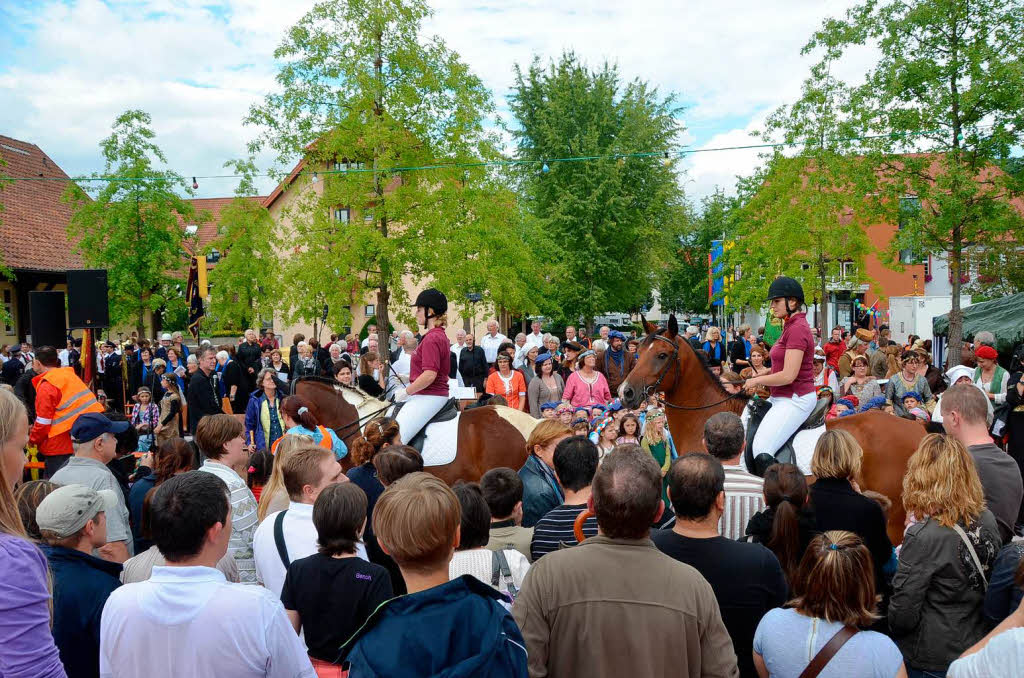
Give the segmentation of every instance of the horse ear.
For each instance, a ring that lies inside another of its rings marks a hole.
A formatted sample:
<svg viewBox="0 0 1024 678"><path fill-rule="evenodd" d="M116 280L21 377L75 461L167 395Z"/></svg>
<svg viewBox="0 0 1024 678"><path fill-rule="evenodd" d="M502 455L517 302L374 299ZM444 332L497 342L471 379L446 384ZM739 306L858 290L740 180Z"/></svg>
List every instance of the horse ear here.
<svg viewBox="0 0 1024 678"><path fill-rule="evenodd" d="M641 314L641 322L646 334L654 334L657 330L657 326L652 323L648 322L643 314Z"/></svg>
<svg viewBox="0 0 1024 678"><path fill-rule="evenodd" d="M668 323L667 327L668 331L668 337L674 340L678 334L678 323L674 314L671 314Z"/></svg>

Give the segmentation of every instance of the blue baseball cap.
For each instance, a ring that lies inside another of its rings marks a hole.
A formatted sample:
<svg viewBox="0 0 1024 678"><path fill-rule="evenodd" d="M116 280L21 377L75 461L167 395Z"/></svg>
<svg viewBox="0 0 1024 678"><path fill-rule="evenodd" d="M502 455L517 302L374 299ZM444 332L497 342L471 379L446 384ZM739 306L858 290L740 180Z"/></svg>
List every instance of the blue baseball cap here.
<svg viewBox="0 0 1024 678"><path fill-rule="evenodd" d="M98 413L86 413L79 416L72 425L71 436L77 443L83 443L91 441L106 433L119 434L125 432L130 426L130 422L114 422L102 414Z"/></svg>

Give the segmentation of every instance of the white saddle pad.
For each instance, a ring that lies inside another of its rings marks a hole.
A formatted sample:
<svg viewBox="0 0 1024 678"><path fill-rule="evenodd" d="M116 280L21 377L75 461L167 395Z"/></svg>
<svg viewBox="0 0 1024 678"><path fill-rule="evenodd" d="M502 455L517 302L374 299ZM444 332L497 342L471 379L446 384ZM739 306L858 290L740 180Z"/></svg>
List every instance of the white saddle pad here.
<svg viewBox="0 0 1024 678"><path fill-rule="evenodd" d="M796 464L804 475L811 475L811 462L817 442L827 429L824 425L817 428L799 431L794 439L793 444L796 460Z"/></svg>
<svg viewBox="0 0 1024 678"><path fill-rule="evenodd" d="M457 434L461 413L450 421L428 424L422 452L424 466L438 466L451 463L455 459L457 450Z"/></svg>

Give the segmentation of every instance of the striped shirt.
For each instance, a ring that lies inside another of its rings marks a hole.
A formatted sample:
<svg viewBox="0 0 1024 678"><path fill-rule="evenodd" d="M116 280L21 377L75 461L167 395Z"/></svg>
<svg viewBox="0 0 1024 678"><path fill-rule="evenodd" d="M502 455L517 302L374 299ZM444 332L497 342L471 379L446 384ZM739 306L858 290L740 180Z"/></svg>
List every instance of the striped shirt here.
<svg viewBox="0 0 1024 678"><path fill-rule="evenodd" d="M231 516L231 534L228 546L228 553L234 557L238 569L239 581L243 584L258 584L253 548L253 538L258 525L257 506L255 498L245 483L235 471L226 465L207 459L199 470L215 475L225 482L230 492Z"/></svg>
<svg viewBox="0 0 1024 678"><path fill-rule="evenodd" d="M723 465L725 473L724 489L725 495L725 509L719 525L719 531L724 537L735 540L741 538L751 517L765 508L763 493L763 479L747 472L740 465Z"/></svg>
<svg viewBox="0 0 1024 678"><path fill-rule="evenodd" d="M574 532L574 523L578 515L586 509L586 504L580 504L572 505L562 504L548 511L534 526L531 547L532 558L535 563L541 556L559 549L561 545L574 546L578 544ZM596 517L590 516L583 525L583 532L586 537L597 536L598 529Z"/></svg>

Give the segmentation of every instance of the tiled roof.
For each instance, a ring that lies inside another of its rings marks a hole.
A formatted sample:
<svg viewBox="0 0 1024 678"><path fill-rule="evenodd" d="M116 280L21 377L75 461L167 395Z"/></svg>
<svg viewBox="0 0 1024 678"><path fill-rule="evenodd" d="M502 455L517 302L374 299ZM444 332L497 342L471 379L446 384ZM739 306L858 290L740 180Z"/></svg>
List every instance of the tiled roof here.
<svg viewBox="0 0 1024 678"><path fill-rule="evenodd" d="M12 177L30 177L59 178L65 181L13 181L2 184L0 199L3 209L0 213L0 247L4 264L13 269L29 269L51 271L61 271L84 268L81 256L72 250L65 230L73 212L71 206L62 202L61 198L71 179L36 145L0 135L0 153L7 165L0 167L0 173Z"/></svg>
<svg viewBox="0 0 1024 678"><path fill-rule="evenodd" d="M199 248L204 247L218 237L218 229L222 210L233 202L234 197L221 197L219 198L200 198L187 200L192 206L197 214L203 211L209 212L209 220L201 224L197 224L198 228L197 235ZM267 196L255 196L247 199L261 205L266 200Z"/></svg>

